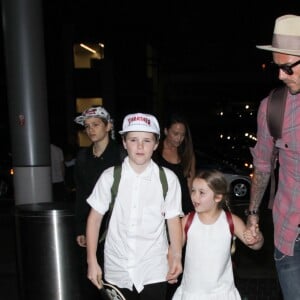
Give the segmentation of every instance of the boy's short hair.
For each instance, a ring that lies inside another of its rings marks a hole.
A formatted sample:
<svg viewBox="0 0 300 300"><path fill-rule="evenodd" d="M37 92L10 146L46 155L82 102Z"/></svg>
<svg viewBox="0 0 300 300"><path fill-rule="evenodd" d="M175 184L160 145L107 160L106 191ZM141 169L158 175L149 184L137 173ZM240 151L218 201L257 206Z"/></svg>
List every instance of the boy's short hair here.
<svg viewBox="0 0 300 300"><path fill-rule="evenodd" d="M133 113L135 114L130 114L128 115L124 118L122 130L118 132L122 135L128 132L137 131L144 132L148 132L156 134L159 138L160 134L160 128L159 124L157 120L153 115L141 113Z"/></svg>

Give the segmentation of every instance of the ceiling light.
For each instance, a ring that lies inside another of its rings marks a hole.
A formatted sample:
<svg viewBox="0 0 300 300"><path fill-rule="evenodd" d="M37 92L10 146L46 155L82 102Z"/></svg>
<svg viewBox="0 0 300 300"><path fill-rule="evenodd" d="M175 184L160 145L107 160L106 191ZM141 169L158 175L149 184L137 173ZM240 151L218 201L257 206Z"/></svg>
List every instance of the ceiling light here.
<svg viewBox="0 0 300 300"><path fill-rule="evenodd" d="M80 46L85 49L94 54L97 53L95 50L89 47L82 43L80 43Z"/></svg>

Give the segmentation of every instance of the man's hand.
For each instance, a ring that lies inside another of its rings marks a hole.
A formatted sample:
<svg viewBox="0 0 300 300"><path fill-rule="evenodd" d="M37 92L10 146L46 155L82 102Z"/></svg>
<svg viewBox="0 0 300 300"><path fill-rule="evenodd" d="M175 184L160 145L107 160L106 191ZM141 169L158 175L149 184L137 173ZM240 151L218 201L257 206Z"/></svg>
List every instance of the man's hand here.
<svg viewBox="0 0 300 300"><path fill-rule="evenodd" d="M247 227L251 232L252 236L255 238L257 235L257 231L259 220L259 216L257 215L249 215L247 219Z"/></svg>

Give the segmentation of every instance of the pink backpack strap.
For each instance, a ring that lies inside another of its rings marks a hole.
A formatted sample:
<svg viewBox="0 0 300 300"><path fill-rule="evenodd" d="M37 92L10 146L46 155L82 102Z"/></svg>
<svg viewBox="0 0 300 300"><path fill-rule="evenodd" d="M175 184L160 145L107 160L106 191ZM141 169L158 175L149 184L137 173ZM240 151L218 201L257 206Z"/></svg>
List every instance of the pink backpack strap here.
<svg viewBox="0 0 300 300"><path fill-rule="evenodd" d="M187 233L194 217L195 213L195 211L193 211L189 213L187 219L184 229L186 237L187 240Z"/></svg>
<svg viewBox="0 0 300 300"><path fill-rule="evenodd" d="M195 213L195 211L193 211L189 213L187 219L184 229L186 237L187 239L187 233L194 217ZM229 224L231 235L234 236L234 224L233 222L231 213L229 211L225 211L228 224Z"/></svg>
<svg viewBox="0 0 300 300"><path fill-rule="evenodd" d="M230 229L231 235L234 236L234 224L233 222L231 213L229 211L225 211L227 219Z"/></svg>

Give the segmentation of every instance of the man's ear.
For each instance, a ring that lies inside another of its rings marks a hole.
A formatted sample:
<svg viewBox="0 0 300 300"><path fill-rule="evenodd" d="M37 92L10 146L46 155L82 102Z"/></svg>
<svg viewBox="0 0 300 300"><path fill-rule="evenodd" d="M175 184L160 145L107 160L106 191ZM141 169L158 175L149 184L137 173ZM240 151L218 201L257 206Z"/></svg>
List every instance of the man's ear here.
<svg viewBox="0 0 300 300"><path fill-rule="evenodd" d="M166 128L164 128L164 134L166 137L168 133L168 129Z"/></svg>

